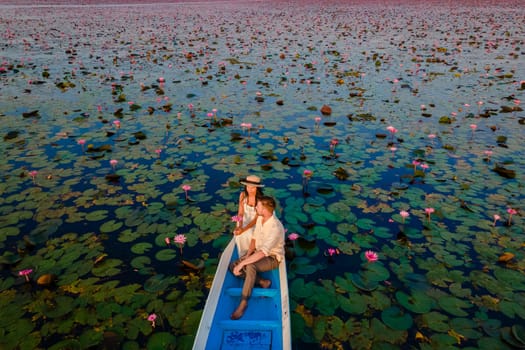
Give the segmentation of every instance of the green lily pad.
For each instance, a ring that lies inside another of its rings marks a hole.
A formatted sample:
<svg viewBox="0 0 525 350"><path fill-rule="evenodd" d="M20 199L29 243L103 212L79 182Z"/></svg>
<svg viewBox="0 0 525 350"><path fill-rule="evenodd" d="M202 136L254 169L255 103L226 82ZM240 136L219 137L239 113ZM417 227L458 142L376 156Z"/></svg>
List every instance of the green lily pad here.
<svg viewBox="0 0 525 350"><path fill-rule="evenodd" d="M176 250L174 249L165 249L158 251L155 256L156 259L160 261L168 261L174 259L177 255Z"/></svg>
<svg viewBox="0 0 525 350"><path fill-rule="evenodd" d="M412 317L408 313L404 313L401 309L395 306L393 306L381 312L381 318L386 325L393 329L398 330L406 330L410 328L413 323Z"/></svg>
<svg viewBox="0 0 525 350"><path fill-rule="evenodd" d="M412 292L412 295L409 295L402 291L396 292L396 298L401 305L412 312L420 314L424 314L430 311L435 305L435 300L431 298L423 292L417 290Z"/></svg>
<svg viewBox="0 0 525 350"><path fill-rule="evenodd" d="M92 212L91 212L86 215L85 218L88 221L98 221L102 220L106 218L108 214L108 211L106 210L97 210Z"/></svg>
<svg viewBox="0 0 525 350"><path fill-rule="evenodd" d="M363 291L369 292L375 290L378 286L378 282L375 280L370 280L364 277L363 276L362 274L358 273L352 273L351 276L351 280L354 285L354 286Z"/></svg>
<svg viewBox="0 0 525 350"><path fill-rule="evenodd" d="M136 254L143 254L151 249L154 246L150 243L146 242L140 242L142 243L138 243L132 246L131 251Z"/></svg>
<svg viewBox="0 0 525 350"><path fill-rule="evenodd" d="M159 332L151 335L149 338L146 346L147 350L158 350L171 349L175 349L177 342L176 343L177 338L173 334L166 332Z"/></svg>
<svg viewBox="0 0 525 350"><path fill-rule="evenodd" d="M149 292L157 292L165 290L169 285L175 282L175 279L171 277L166 277L162 274L158 274L148 279L144 284L144 289Z"/></svg>
<svg viewBox="0 0 525 350"><path fill-rule="evenodd" d="M500 335L502 340L513 348L518 349L525 349L525 344L523 343L519 340L514 337L511 327L504 327L500 329Z"/></svg>
<svg viewBox="0 0 525 350"><path fill-rule="evenodd" d="M106 277L113 276L119 273L120 273L120 269L116 267L120 265L121 265L122 261L118 259L105 259L98 265L93 268L92 271L95 276L102 277Z"/></svg>
<svg viewBox="0 0 525 350"><path fill-rule="evenodd" d="M58 295L60 296L56 296L52 303L47 303L45 313L46 316L52 318L58 318L63 316L67 314L72 311L75 306L75 299L71 297L66 296L62 296Z"/></svg>
<svg viewBox="0 0 525 350"><path fill-rule="evenodd" d="M357 220L356 224L360 229L365 230L371 230L375 225L374 221L370 219L364 218L362 218Z"/></svg>
<svg viewBox="0 0 525 350"><path fill-rule="evenodd" d="M463 317L468 316L467 312L462 309L472 307L472 304L468 302L458 298L451 296L443 296L445 297L439 298L438 303L441 308L446 311L453 315Z"/></svg>
<svg viewBox="0 0 525 350"><path fill-rule="evenodd" d="M146 267L146 265L150 265L151 264L151 260L149 257L145 256L138 256L133 259L130 264L133 268L140 269L142 269Z"/></svg>
<svg viewBox="0 0 525 350"><path fill-rule="evenodd" d="M358 293L353 293L347 296L337 294L336 297L339 305L342 310L348 313L353 314L361 314L365 313L368 309L368 304L366 298L362 295Z"/></svg>
<svg viewBox="0 0 525 350"><path fill-rule="evenodd" d="M449 318L445 315L435 311L431 311L422 315L423 324L433 330L437 332L447 332L450 328L448 322Z"/></svg>
<svg viewBox="0 0 525 350"><path fill-rule="evenodd" d="M515 324L511 326L511 332L514 338L519 342L524 345L525 345L525 326L519 324Z"/></svg>
<svg viewBox="0 0 525 350"><path fill-rule="evenodd" d="M66 349L71 350L79 350L83 349L81 344L78 340L74 339L66 339L68 340L63 340L56 343L48 348L48 350L62 350Z"/></svg>
<svg viewBox="0 0 525 350"><path fill-rule="evenodd" d="M113 232L121 228L123 224L122 222L113 220L111 220L103 223L100 227L101 234L102 233L108 233Z"/></svg>

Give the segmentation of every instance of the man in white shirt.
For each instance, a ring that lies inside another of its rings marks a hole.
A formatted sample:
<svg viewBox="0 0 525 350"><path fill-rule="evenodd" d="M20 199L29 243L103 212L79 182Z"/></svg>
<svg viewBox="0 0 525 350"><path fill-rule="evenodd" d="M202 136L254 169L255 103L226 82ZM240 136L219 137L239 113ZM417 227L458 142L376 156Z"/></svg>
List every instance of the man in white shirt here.
<svg viewBox="0 0 525 350"><path fill-rule="evenodd" d="M274 214L276 203L272 197L267 196L263 196L258 199L256 208L258 217L252 239L247 254L242 257L231 265L230 268L234 275L239 277L244 278L244 282L239 305L231 315L231 319L236 320L242 317L248 305L248 300L256 283L263 288L269 288L272 281L261 278L257 273L272 270L278 268L280 262L284 260L285 253L284 248L284 228L281 222Z"/></svg>

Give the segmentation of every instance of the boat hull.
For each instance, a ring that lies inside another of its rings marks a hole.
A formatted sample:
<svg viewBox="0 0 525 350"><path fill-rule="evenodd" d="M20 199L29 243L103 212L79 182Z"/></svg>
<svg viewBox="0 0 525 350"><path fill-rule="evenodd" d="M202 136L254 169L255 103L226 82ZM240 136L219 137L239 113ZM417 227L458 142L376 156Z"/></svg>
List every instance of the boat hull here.
<svg viewBox="0 0 525 350"><path fill-rule="evenodd" d="M233 239L222 254L206 303L197 333L193 348L195 350L231 350L235 349L274 350L291 350L290 318L289 309L288 287L285 261L281 262L278 269L262 273L262 277L273 281L269 289L254 288L246 310L241 320L231 320L230 316L240 302L243 280L234 276L228 269L229 265L238 258Z"/></svg>

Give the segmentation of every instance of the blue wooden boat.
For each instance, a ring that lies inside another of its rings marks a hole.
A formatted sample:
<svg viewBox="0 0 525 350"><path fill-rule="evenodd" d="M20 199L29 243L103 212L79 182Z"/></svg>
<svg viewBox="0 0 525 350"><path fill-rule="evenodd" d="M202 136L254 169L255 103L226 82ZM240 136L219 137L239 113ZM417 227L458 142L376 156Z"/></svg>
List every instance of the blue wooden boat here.
<svg viewBox="0 0 525 350"><path fill-rule="evenodd" d="M222 254L217 269L205 306L193 346L193 350L239 350L243 349L258 350L291 350L291 335L288 290L286 267L285 261L281 262L279 268L262 274L263 278L270 279L272 283L269 289L254 288L246 310L242 318L238 320L231 320L230 316L239 303L242 288L243 280L234 276L228 269L231 262L237 259L238 255L233 238Z"/></svg>

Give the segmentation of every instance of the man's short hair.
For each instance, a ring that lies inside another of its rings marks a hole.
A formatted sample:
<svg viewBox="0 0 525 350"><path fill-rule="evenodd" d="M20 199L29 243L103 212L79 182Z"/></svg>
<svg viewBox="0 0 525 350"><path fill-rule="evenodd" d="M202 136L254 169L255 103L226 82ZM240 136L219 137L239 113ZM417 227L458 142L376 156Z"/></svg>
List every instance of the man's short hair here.
<svg viewBox="0 0 525 350"><path fill-rule="evenodd" d="M262 205L271 211L274 211L276 207L276 202L273 197L272 197L264 195L257 200L260 201Z"/></svg>

